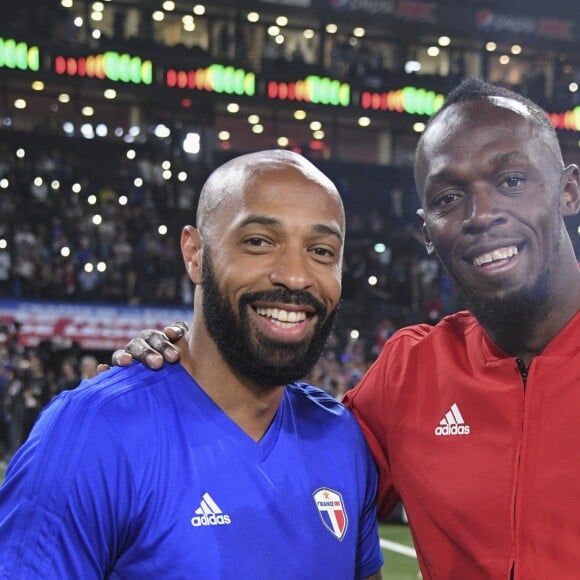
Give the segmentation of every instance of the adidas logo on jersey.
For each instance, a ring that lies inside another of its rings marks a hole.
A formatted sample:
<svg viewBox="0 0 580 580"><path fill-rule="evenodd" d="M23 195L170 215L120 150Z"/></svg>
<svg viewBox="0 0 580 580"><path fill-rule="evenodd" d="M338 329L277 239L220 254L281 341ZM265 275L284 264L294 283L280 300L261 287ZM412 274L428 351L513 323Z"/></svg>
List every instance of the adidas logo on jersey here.
<svg viewBox="0 0 580 580"><path fill-rule="evenodd" d="M210 495L207 491L203 496L200 506L195 512L196 515L191 519L191 523L194 527L226 525L231 523L231 519L230 516L224 513Z"/></svg>
<svg viewBox="0 0 580 580"><path fill-rule="evenodd" d="M454 403L434 431L437 436L464 435L470 435L470 426L466 424L456 403Z"/></svg>

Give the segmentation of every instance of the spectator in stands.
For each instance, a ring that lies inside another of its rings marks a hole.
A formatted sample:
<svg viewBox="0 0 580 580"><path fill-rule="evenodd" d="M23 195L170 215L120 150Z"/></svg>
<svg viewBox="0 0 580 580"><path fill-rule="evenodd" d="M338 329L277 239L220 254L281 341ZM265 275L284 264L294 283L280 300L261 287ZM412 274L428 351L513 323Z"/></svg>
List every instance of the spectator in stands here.
<svg viewBox="0 0 580 580"><path fill-rule="evenodd" d="M112 371L56 397L37 423L30 438L11 460L0 493L0 574L7 577L97 578L113 575L126 577L281 578L379 579L382 562L376 519L376 470L355 419L330 396L307 384L294 382L305 375L320 355L332 326L340 298L345 221L341 199L333 183L305 158L288 151L277 150L241 156L220 167L202 189L196 228L185 226L180 242L186 269L195 286L193 328L180 346L181 365L155 372L140 365Z"/></svg>
<svg viewBox="0 0 580 580"><path fill-rule="evenodd" d="M469 310L449 315L435 326L424 324L398 330L386 343L378 359L356 388L346 393L345 402L360 421L380 471L379 512L384 518L402 498L411 526L423 578L576 578L580 562L576 546L579 525L577 451L580 430L577 413L580 400L580 270L563 217L578 214L580 207L580 177L577 165L565 166L556 134L545 112L534 103L506 89L471 78L452 91L421 137L416 155L415 175L422 206L419 215L427 251L436 254L464 294ZM148 348L135 340L133 354L142 359ZM160 351L171 348L156 341Z"/></svg>

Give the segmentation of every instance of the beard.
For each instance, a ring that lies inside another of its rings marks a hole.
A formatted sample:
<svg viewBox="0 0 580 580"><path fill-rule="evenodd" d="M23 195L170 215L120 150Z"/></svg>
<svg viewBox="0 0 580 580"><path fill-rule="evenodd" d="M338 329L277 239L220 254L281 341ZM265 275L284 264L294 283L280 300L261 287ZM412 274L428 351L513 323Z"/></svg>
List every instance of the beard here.
<svg viewBox="0 0 580 580"><path fill-rule="evenodd" d="M267 291L247 293L240 298L237 314L231 303L220 291L211 261L209 250L206 245L202 266L203 312L206 326L221 355L232 371L260 385L270 387L283 385L304 378L320 357L332 328L338 310L337 306L329 315L324 304L305 291L293 291L283 288ZM308 305L314 308L318 321L311 339L299 343L274 340L265 336L249 322L248 307L257 300L264 302Z"/></svg>
<svg viewBox="0 0 580 580"><path fill-rule="evenodd" d="M462 288L466 306L484 327L491 329L499 336L507 338L512 337L520 341L534 328L538 320L545 316L548 310L549 286L551 271L546 268L538 278L535 283L501 298L486 298L470 292Z"/></svg>

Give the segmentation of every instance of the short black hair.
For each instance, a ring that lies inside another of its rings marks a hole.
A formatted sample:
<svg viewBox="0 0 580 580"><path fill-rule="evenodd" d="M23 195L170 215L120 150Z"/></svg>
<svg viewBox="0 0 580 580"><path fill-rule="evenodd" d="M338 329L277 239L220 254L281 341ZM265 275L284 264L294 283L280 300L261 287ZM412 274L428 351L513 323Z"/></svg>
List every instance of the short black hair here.
<svg viewBox="0 0 580 580"><path fill-rule="evenodd" d="M446 109L455 104L470 101L484 100L490 97L502 97L513 100L523 105L529 110L534 121L548 130L557 139L555 130L545 110L533 101L514 91L502 86L493 84L478 78L468 78L455 87L446 97L441 108L431 117L429 123L435 119Z"/></svg>

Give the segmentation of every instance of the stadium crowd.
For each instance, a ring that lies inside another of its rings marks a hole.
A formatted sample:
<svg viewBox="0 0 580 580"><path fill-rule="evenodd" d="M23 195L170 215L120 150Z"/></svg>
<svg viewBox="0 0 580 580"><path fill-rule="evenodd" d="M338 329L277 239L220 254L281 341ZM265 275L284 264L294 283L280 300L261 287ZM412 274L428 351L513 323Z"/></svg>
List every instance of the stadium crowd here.
<svg viewBox="0 0 580 580"><path fill-rule="evenodd" d="M169 158L162 150L146 146L112 146L77 140L57 140L53 136L33 137L7 132L0 153L0 299L35 300L158 306L191 304L192 288L182 266L178 242L182 226L193 219L197 193L211 168L199 162L180 165L181 161ZM425 254L414 220L415 196L406 171L390 169L389 176L379 172L353 170L348 176L329 163L323 168L337 181L349 213L342 310L336 330L310 380L338 396L353 386L396 327L419 320L435 323L442 314L458 308L452 287L436 261ZM48 341L30 349L19 344L17 324L6 323L0 334L0 453L9 454L19 445L40 409L59 391L77 384L81 375L81 362L86 354L77 347L62 348ZM106 362L111 353L89 353ZM181 171L187 171L187 179L180 181L174 177Z"/></svg>

